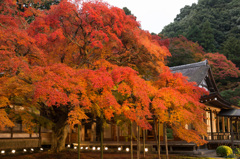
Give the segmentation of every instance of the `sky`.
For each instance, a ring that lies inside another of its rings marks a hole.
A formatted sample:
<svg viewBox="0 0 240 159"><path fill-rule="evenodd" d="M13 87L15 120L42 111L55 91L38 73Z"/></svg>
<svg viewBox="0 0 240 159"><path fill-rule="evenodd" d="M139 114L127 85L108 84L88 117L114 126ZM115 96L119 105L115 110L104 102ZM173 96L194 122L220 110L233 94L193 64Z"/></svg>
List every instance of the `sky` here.
<svg viewBox="0 0 240 159"><path fill-rule="evenodd" d="M164 27L174 21L174 18L180 13L180 9L184 7L186 5L192 5L192 3L196 3L199 1L197 0L102 0L104 1L109 3L109 4L120 8L127 7L131 12L133 14L137 17L137 22L138 20L141 24L143 30L148 30L151 34L152 32L156 33L160 33Z"/></svg>

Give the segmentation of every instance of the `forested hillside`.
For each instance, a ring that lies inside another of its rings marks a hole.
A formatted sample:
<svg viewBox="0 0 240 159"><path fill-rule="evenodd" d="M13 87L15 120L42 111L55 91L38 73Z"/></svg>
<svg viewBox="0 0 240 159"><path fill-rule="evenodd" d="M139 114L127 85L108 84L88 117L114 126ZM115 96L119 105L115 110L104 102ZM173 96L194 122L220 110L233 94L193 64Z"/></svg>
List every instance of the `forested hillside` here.
<svg viewBox="0 0 240 159"><path fill-rule="evenodd" d="M177 37L180 35L184 36L189 40L200 43L198 44L203 47L205 52L219 52L223 54L230 60L238 66L236 67L240 67L240 0L199 0L197 4L192 4L192 6L186 6L180 10L180 14L178 14L174 20L174 22L168 25L162 30L161 34L168 37Z"/></svg>

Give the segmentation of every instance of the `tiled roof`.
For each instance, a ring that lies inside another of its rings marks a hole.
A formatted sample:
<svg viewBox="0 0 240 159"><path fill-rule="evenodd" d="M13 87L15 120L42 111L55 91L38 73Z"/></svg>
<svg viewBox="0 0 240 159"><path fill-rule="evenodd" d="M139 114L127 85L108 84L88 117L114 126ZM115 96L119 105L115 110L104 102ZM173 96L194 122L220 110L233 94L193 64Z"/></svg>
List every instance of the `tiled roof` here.
<svg viewBox="0 0 240 159"><path fill-rule="evenodd" d="M180 72L183 74L183 75L188 77L188 81L192 82L196 82L199 85L206 76L208 73L208 71L210 67L207 60L205 60L200 62L189 64L183 65L172 67L169 68L171 69L173 73Z"/></svg>

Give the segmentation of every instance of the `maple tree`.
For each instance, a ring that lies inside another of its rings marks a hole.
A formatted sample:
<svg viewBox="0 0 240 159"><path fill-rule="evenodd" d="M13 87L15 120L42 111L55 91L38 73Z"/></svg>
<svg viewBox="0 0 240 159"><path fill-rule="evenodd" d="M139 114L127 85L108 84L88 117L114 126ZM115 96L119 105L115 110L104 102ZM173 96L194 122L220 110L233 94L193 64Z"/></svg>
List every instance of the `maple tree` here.
<svg viewBox="0 0 240 159"><path fill-rule="evenodd" d="M202 47L196 42L189 41L188 39L183 36L179 36L181 37L177 37L171 38L169 39L170 43L169 46L169 51L170 51L172 56L168 58L167 59L168 63L166 64L169 66L175 66L192 63L201 61L203 58L203 56L205 53Z"/></svg>
<svg viewBox="0 0 240 159"><path fill-rule="evenodd" d="M200 88L194 83L188 82L186 77L185 77L180 73L174 73L173 75L167 67L161 75L160 73L159 80L154 83L158 89L153 99L152 106L153 111L155 116L163 123L165 123L173 129L175 134L180 138L189 142L193 142L199 145L206 143L206 141L201 138L201 135L206 136L206 125L203 120L204 118L204 105L199 102L201 95L207 95L208 92ZM190 124L194 126L194 130L190 129L186 129L185 126Z"/></svg>
<svg viewBox="0 0 240 159"><path fill-rule="evenodd" d="M216 80L225 79L229 77L236 78L238 78L240 75L240 71L236 66L236 65L226 58L227 57L222 54L216 53L208 53L203 56L209 60L209 64L212 66L213 74Z"/></svg>
<svg viewBox="0 0 240 159"><path fill-rule="evenodd" d="M89 119L88 113L103 120L110 120L117 115L121 115L145 129L152 129L146 118L151 118L152 114L149 107L152 100L156 112L166 113L165 109L172 101L179 110L182 106L177 105L178 100L169 101L168 96L188 95L185 99L184 108L191 105L196 104L189 112L188 118L200 120L201 116L196 116L193 112L200 112L202 105L193 102L198 100L196 94L201 92L186 83L182 77L173 75L169 72L164 74L164 59L170 54L166 46L159 43L157 39L147 32L140 29L140 25L133 16L125 14L123 10L99 1L76 1L71 3L66 0L62 0L58 5L52 5L49 10L38 10L30 6L20 11L14 0L5 0L0 3L1 7L0 30L0 49L1 53L0 60L0 72L3 72L0 85L1 91L0 100L5 102L0 106L15 105L25 108L17 113L22 117L23 123L28 124L30 133L31 122L34 115L30 113L35 110L35 116L47 118L52 126L52 150L57 152L64 149L68 123L72 127L76 124L82 124L82 119ZM161 80L162 76L170 78L174 76L179 84L162 86ZM185 134L185 130L179 129L183 127L175 126L179 136ZM169 87L169 93L163 94L166 90L160 87ZM165 107L156 106L156 102L161 102ZM170 115L175 118L183 114L179 113ZM6 113L1 110L1 115L5 117ZM184 123L182 116L178 123ZM197 133L191 133L196 139ZM38 120L42 125L44 125L44 121ZM5 118L8 122L11 127L9 119ZM173 124L173 119L168 122ZM200 129L196 124L196 130Z"/></svg>

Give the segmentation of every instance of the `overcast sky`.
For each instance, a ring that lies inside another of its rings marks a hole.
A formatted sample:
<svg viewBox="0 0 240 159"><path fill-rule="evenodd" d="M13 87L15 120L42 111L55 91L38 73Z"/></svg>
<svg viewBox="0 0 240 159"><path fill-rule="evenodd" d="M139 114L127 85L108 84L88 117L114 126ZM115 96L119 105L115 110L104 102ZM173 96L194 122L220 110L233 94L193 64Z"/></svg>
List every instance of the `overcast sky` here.
<svg viewBox="0 0 240 159"><path fill-rule="evenodd" d="M137 17L137 21L140 21L142 28L142 29L147 30L151 33L153 32L155 33L159 33L164 27L172 22L176 16L176 15L180 13L180 9L184 7L186 5L191 5L192 3L196 3L199 1L197 0L102 0L107 2L111 5L116 6L120 8L126 7Z"/></svg>

